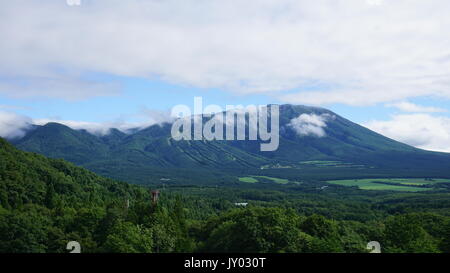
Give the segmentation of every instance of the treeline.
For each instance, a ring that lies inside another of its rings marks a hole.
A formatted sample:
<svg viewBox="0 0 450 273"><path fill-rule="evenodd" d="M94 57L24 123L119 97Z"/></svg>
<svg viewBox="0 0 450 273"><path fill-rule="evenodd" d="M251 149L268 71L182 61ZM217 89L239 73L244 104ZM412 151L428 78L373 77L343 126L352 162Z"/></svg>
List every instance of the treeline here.
<svg viewBox="0 0 450 273"><path fill-rule="evenodd" d="M78 208L50 208L29 204L13 210L0 209L0 253L67 253L66 246L69 241L79 241L83 253L111 252L116 253L218 252L279 253L357 253L367 252L366 246L369 241L379 241L383 253L429 253L450 252L450 222L448 217L425 213L396 215L383 220L363 223L352 221L334 221L319 215L302 216L290 209L252 207L230 210L203 221L194 221L187 219L181 202L177 199L172 207L154 206L143 203L138 203L128 209L117 204L104 207Z"/></svg>
<svg viewBox="0 0 450 273"><path fill-rule="evenodd" d="M196 235L199 240L198 250L208 252L273 252L344 253L358 253L365 252L368 241L379 241L383 252L402 253L424 253L449 252L450 224L449 218L433 214L408 214L392 216L382 221L375 221L363 223L352 221L334 221L319 215L301 216L289 209L255 207L230 211L219 216L210 219L197 231Z"/></svg>

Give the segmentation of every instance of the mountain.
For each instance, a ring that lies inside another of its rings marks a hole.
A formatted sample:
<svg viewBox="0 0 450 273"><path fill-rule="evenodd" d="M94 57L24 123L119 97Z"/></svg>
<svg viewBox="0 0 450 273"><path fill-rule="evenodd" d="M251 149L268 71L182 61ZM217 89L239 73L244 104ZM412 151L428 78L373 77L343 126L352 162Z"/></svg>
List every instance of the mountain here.
<svg viewBox="0 0 450 273"><path fill-rule="evenodd" d="M157 203L151 202L148 188L114 181L97 175L63 160L47 158L41 155L20 151L0 137L0 253L68 253L67 247L69 242L77 241L83 253L196 253L235 252L284 253L365 252L367 241L375 237L383 243L385 252L408 253L449 252L448 240L450 221L448 214L448 193L435 193L406 196L394 195L387 199L366 195L361 199L351 195L343 196L319 192L293 192L245 190L225 187L215 188L186 187L177 192L163 190ZM251 205L244 209L235 207L234 202L242 199L250 201ZM442 215L423 211L423 208L434 211L442 210ZM411 212L407 214L398 214L398 209ZM203 191L206 195L198 196L197 190ZM329 218L315 213L326 212ZM388 210L397 215L387 217ZM396 240L399 235L407 239Z"/></svg>
<svg viewBox="0 0 450 273"><path fill-rule="evenodd" d="M95 136L84 130L74 130L58 123L49 123L43 126L35 126L24 137L12 142L20 149L38 153L54 158L62 158L106 176L139 183L143 180L152 180L171 177L179 180L197 178L191 183L196 183L200 180L230 180L222 174L266 172L303 178L322 179L326 172L327 177L345 177L386 175L395 176L414 175L427 177L432 176L449 177L450 154L424 151L390 139L352 122L324 108L288 105L280 105L280 138L278 150L271 152L260 152L261 141L199 141L191 140L175 141L171 136L171 124L167 123L156 125L128 134L115 129L105 136Z"/></svg>

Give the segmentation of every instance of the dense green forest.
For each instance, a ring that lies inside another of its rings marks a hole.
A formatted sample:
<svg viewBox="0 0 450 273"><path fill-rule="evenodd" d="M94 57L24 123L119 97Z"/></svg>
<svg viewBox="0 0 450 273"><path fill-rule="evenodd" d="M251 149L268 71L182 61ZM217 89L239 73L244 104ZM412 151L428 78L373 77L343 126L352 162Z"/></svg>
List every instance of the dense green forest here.
<svg viewBox="0 0 450 273"><path fill-rule="evenodd" d="M268 183L253 185L235 182L227 186L184 186L158 185L162 195L155 205L151 200L150 188L128 184L101 177L91 172L67 162L17 150L4 140L0 138L0 252L50 252L65 253L68 241L79 241L83 252L261 252L367 252L366 247L368 241L380 241L383 252L450 252L450 199L447 191L419 194L367 192L331 185L328 191L317 191L318 181L297 185L275 185ZM234 202L249 202L248 207L236 207Z"/></svg>

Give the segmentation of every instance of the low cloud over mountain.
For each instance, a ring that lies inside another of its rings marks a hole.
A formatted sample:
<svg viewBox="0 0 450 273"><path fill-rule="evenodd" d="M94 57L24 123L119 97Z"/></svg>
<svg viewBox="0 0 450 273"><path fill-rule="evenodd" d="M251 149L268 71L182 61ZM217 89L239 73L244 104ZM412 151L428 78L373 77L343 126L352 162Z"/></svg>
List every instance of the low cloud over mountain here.
<svg viewBox="0 0 450 273"><path fill-rule="evenodd" d="M19 138L24 136L27 128L32 124L32 119L27 117L23 116L10 112L6 112L0 111L0 136L6 138Z"/></svg>
<svg viewBox="0 0 450 273"><path fill-rule="evenodd" d="M140 130L156 124L160 124L166 122L170 122L172 119L168 112L144 109L139 112L139 121L132 121L118 120L103 122L92 122L51 118L33 119L33 118L7 111L0 111L0 136L9 139L19 138L23 137L28 129L35 125L39 125L41 126L53 122L65 125L76 130L85 130L91 134L99 136L104 136L109 134L110 130L114 128L126 133L136 129Z"/></svg>
<svg viewBox="0 0 450 273"><path fill-rule="evenodd" d="M325 128L327 127L327 121L334 118L331 115L327 114L315 115L317 114L301 114L299 117L292 119L288 126L292 128L300 136L311 136L322 137L326 136Z"/></svg>

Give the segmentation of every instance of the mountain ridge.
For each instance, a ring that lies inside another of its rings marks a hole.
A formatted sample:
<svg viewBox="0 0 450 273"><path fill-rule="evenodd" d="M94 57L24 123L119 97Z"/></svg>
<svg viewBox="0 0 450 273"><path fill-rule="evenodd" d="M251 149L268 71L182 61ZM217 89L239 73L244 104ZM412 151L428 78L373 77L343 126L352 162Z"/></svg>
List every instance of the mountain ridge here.
<svg viewBox="0 0 450 273"><path fill-rule="evenodd" d="M393 140L352 122L325 108L286 104L280 106L280 144L278 150L271 152L260 152L260 141L217 141L201 141L189 140L175 141L171 136L171 123L156 124L126 135L117 129L111 129L109 134L101 136L91 134L85 130L74 130L67 126L52 122L42 126L37 126L22 138L12 142L20 149L38 153L53 158L62 158L104 175L124 180L120 173L132 169L138 172L142 170L169 169L234 170L253 170L275 165L289 166L293 169L302 169L302 162L315 161L336 161L373 168L412 170L417 169L441 171L445 174L444 170L450 166L450 154L422 150ZM300 124L300 129L323 132L323 136L317 135L299 134L295 127ZM111 173L109 169L120 169ZM292 121L298 119L297 124Z"/></svg>

